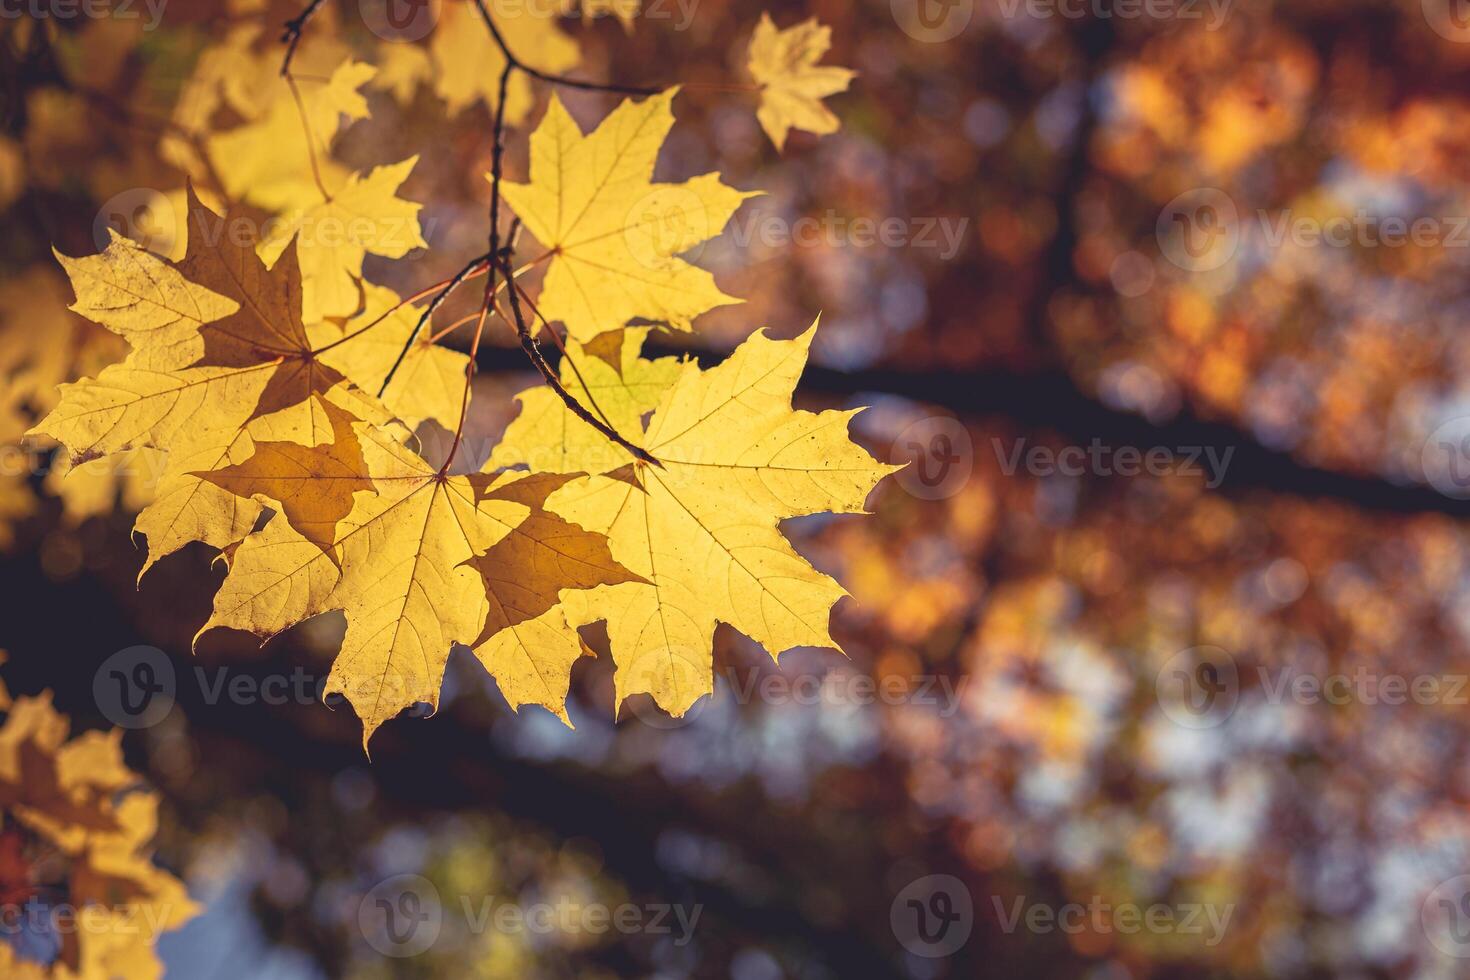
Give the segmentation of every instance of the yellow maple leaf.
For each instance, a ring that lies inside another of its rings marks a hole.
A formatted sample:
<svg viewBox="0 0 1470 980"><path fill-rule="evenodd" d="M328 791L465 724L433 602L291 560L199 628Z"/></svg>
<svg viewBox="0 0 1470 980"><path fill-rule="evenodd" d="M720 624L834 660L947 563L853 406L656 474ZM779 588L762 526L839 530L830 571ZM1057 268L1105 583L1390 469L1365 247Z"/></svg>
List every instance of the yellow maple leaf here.
<svg viewBox="0 0 1470 980"><path fill-rule="evenodd" d="M227 487L202 475L219 470L227 471L247 460L261 443L280 445L292 443L322 455L317 465L326 465L331 451L322 447L335 446L339 425L324 399L314 396L304 403L266 417L248 420L237 428L212 431L201 437L180 439L166 454L161 471L156 473L152 500L138 515L133 530L147 537L148 551L139 579L158 561L195 540L223 551L242 540L255 526L263 510L261 502L237 494ZM356 390L340 389L337 398L359 417L387 426L390 418L375 401Z"/></svg>
<svg viewBox="0 0 1470 980"><path fill-rule="evenodd" d="M361 302L359 279L367 253L399 259L415 248L425 247L417 215L422 205L396 197L399 188L418 161L417 155L396 164L377 167L365 176L354 172L330 200L290 212L270 226L272 234L257 249L265 261L272 264L294 238L297 244L303 283L302 317L306 323L355 314Z"/></svg>
<svg viewBox="0 0 1470 980"><path fill-rule="evenodd" d="M340 326L328 322L311 329L321 348L350 335L351 339L324 351L320 358L366 392L378 391L418 323L422 311L408 304L400 306L399 297L390 289L364 282L364 311ZM432 342L427 328L413 342L383 396L385 406L412 430L427 420L433 420L449 431L456 426L461 405L462 387L468 356Z"/></svg>
<svg viewBox="0 0 1470 980"><path fill-rule="evenodd" d="M302 309L302 277L297 249L288 246L268 269L249 243L235 234L245 221L233 209L221 218L191 194L188 215L188 249L178 270L191 282L234 301L239 308L234 313L201 326L198 331L205 347L202 356L190 367L268 370L268 380L250 417L259 417L308 400L310 394L324 392L342 379L339 373L317 360L305 326Z"/></svg>
<svg viewBox="0 0 1470 980"><path fill-rule="evenodd" d="M108 366L95 378L63 386L59 403L31 432L56 439L68 449L73 462L147 446L167 452L151 502L139 515L134 528L148 537L149 549L143 573L161 558L196 540L223 549L243 539L261 515L261 505L199 478L197 474L239 464L253 452L255 439L315 446L331 443L333 426L315 395L331 389L343 376L317 358L300 316L301 280L292 246L267 270L248 241L235 236L235 215L218 216L190 195L188 249L182 264L168 263L116 235L101 256L62 260L78 297L74 309L128 339L134 349L122 363ZM359 394L352 411L365 420L387 415Z"/></svg>
<svg viewBox="0 0 1470 980"><path fill-rule="evenodd" d="M836 647L827 629L831 607L846 593L834 580L814 570L779 532L780 520L823 512L862 513L868 492L895 467L879 464L849 439L847 428L854 411L793 411L790 398L806 361L815 328L788 342L757 334L741 345L724 363L705 372L689 362L656 408L641 441L663 466L629 465L611 474L576 478L548 498L547 509L589 530L607 533L613 558L645 580L570 594L564 606L574 626L606 619L615 664L615 688L619 705L629 694L647 692L669 713L680 715L712 689L712 641L716 622L728 623L776 655L795 646Z"/></svg>
<svg viewBox="0 0 1470 980"><path fill-rule="evenodd" d="M282 55L273 32L254 18L229 25L220 40L200 52L190 75L179 92L172 116L176 128L193 135L207 134L216 111L226 106L247 121L259 120L280 98L290 99L288 87L280 75ZM313 19L313 29L304 35L293 59L293 73L315 79L328 77L350 57L350 50L329 28L330 7Z"/></svg>
<svg viewBox="0 0 1470 980"><path fill-rule="evenodd" d="M474 645L477 656L491 673L511 707L538 703L570 725L565 706L572 665L586 652L581 640L567 622L560 604L562 595L606 585L643 581L613 560L604 536L591 534L542 509L544 498L570 480L568 476L536 475L499 484L491 492L496 499L524 504L530 514L509 534L468 563L482 575L486 600L485 623Z"/></svg>
<svg viewBox="0 0 1470 980"><path fill-rule="evenodd" d="M295 442L256 441L250 457L238 463L192 474L245 499L257 493L279 507L283 518L296 532L330 556L338 523L352 511L356 492L374 490L353 424L358 419L347 410L325 399L321 402L331 429L331 441L325 446L305 446Z"/></svg>
<svg viewBox="0 0 1470 980"><path fill-rule="evenodd" d="M53 437L71 451L74 461L142 446L169 448L181 441L192 443L239 430L247 421L305 402L311 394L329 390L342 376L315 358L300 313L301 277L293 247L286 250L273 268L267 269L250 245L231 233L238 226L235 213L218 216L190 195L188 253L177 269L116 235L99 262L68 264L68 272L86 270L75 282L78 309L129 339L136 346L124 362L106 367L97 378L63 386L60 404L32 431Z"/></svg>
<svg viewBox="0 0 1470 980"><path fill-rule="evenodd" d="M358 90L372 80L377 70L369 64L349 61L337 66L326 83L298 82L307 125L303 125L302 114L284 81L276 80L266 89L275 95L258 120L206 138L205 148L229 198L274 211L309 208L323 199L312 174L311 159L314 152L322 181L329 192L348 181L348 170L325 156L344 119L356 121L370 115L366 99Z"/></svg>
<svg viewBox="0 0 1470 980"><path fill-rule="evenodd" d="M534 498L515 476L446 476L375 426L357 423L355 429L372 490L353 493L350 511L336 523L327 550L300 534L290 520L275 518L235 550L211 616L199 634L223 626L269 637L305 619L332 610L343 610L348 627L325 692L344 694L362 719L364 747L380 724L419 702L436 706L450 647L473 642L486 665L507 677L506 692L513 705L532 699L563 717L569 663L580 655L580 641L557 607L509 595L499 583L487 585L487 574L495 568L526 595L541 596L575 585L561 578L571 565L549 558L561 554L578 567L594 566L603 539L561 522L538 521L519 531L532 515ZM237 492L249 492L285 509L285 490L315 517L338 509L345 501L336 467L319 467L302 476L283 454L267 451L249 460L229 478ZM602 581L625 581L629 578L608 559L596 566ZM546 548L504 541L512 535L546 537ZM491 599L501 611L489 614Z"/></svg>
<svg viewBox="0 0 1470 980"><path fill-rule="evenodd" d="M633 328L605 333L586 345L569 339L560 371L562 387L620 434L631 436L642 431L642 416L656 407L665 390L673 384L681 372L680 360L671 356L648 361L639 355L650 328ZM488 460L487 469L498 470L524 466L534 473L607 473L626 464L629 456L600 432L568 411L560 396L544 384L516 395L521 409Z"/></svg>
<svg viewBox="0 0 1470 980"><path fill-rule="evenodd" d="M538 304L546 319L563 321L572 337L584 342L638 317L689 331L693 318L715 307L740 302L719 290L711 274L678 257L718 234L743 200L758 194L736 190L722 183L718 173L705 174L679 184L651 182L657 154L674 121L672 102L678 89L671 89L640 102L626 100L590 134L585 136L554 93L545 117L531 137L530 183L501 182L502 194L533 236L553 254Z"/></svg>
<svg viewBox="0 0 1470 980"><path fill-rule="evenodd" d="M226 107L249 123L260 121L272 104L283 98L291 102L288 86L280 76L281 54L277 44L267 42L261 21L253 17L249 22L238 23L226 30L221 40L203 49L179 92L172 114L172 124L160 138L160 156L200 183L209 175L197 144L212 134L217 112ZM304 36L293 60L293 72L312 78L327 77L350 56L350 51L325 28L329 6L313 21L313 29Z"/></svg>
<svg viewBox="0 0 1470 980"><path fill-rule="evenodd" d="M778 30L768 14L763 13L750 44L748 59L749 70L761 87L761 103L756 116L778 149L782 149L790 129L796 128L819 134L828 134L838 131L839 119L820 101L825 97L845 91L856 72L846 68L816 65L831 46L831 29L813 18L785 30Z"/></svg>
<svg viewBox="0 0 1470 980"><path fill-rule="evenodd" d="M0 942L0 975L18 978L96 980L120 976L158 979L163 969L154 947L161 933L177 929L200 911L180 881L153 864L147 847L157 830L157 795L137 789L139 778L124 765L119 731L86 733L68 741L69 721L53 709L49 693L4 705L8 713L0 732L0 857L9 873L25 872L26 853L46 854L49 872L63 875L67 905L85 926L64 931L55 960L47 964L20 958L10 944Z"/></svg>
<svg viewBox="0 0 1470 980"><path fill-rule="evenodd" d="M406 108L410 106L420 86L434 78L434 66L428 51L421 45L399 41L381 41L378 45L378 73L373 82L373 87L388 91L399 105Z"/></svg>
<svg viewBox="0 0 1470 980"><path fill-rule="evenodd" d="M239 303L185 278L173 265L109 228L110 244L101 254L74 258L53 252L69 277L76 297L69 309L123 337L136 350L143 353L138 362L157 369L186 366L204 353L200 327L236 313Z"/></svg>
<svg viewBox="0 0 1470 980"><path fill-rule="evenodd" d="M445 100L448 113L454 115L480 100L493 112L498 103L500 76L507 62L472 3L462 0L446 0L430 41L430 51L436 68L435 93ZM548 73L560 74L577 65L581 57L577 43L555 28L556 9L517 0L487 0L486 5L511 52L524 64ZM516 72L510 80L503 110L507 124L516 125L523 121L533 102L531 83L524 73Z"/></svg>

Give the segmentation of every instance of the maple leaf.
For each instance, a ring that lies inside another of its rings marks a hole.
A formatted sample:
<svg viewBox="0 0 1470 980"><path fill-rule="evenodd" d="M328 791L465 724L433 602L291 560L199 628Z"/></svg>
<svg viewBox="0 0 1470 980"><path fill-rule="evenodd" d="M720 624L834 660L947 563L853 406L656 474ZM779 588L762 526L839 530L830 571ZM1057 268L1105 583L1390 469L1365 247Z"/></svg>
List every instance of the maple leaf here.
<svg viewBox="0 0 1470 980"><path fill-rule="evenodd" d="M778 150L782 149L790 129L796 128L819 134L828 134L838 131L839 119L820 101L825 97L845 91L857 73L847 68L816 65L831 46L831 29L813 18L783 31L777 29L769 14L763 13L749 47L748 68L761 87L761 103L756 116Z"/></svg>
<svg viewBox="0 0 1470 980"><path fill-rule="evenodd" d="M300 315L300 274L293 247L286 250L273 268L267 269L250 246L231 233L238 215L217 216L190 194L188 252L177 269L115 235L101 262L68 265L68 271L84 267L90 275L74 279L78 310L122 334L136 345L124 362L105 368L97 378L63 386L60 403L34 430L67 445L75 461L139 446L170 448L178 440L195 441L238 430L248 421L306 401L311 394L326 391L342 377L315 358Z"/></svg>
<svg viewBox="0 0 1470 980"><path fill-rule="evenodd" d="M182 276L172 265L109 228L110 244L101 254L74 258L52 251L69 277L77 298L69 309L123 337L139 354L135 364L163 370L186 367L204 353L200 328L238 312L238 303Z"/></svg>
<svg viewBox="0 0 1470 980"><path fill-rule="evenodd" d="M152 863L147 847L157 830L158 795L136 789L140 779L123 764L120 731L86 733L69 741L69 721L53 709L49 692L34 698L19 698L3 707L9 710L0 734L0 852L5 857L0 874L18 894L7 891L7 904L22 905L38 897L26 863L27 839L36 841L35 849L53 854L51 873L61 872L66 903L87 926L64 933L54 961L48 965L22 958L9 943L0 942L0 970L6 977L72 977L89 980L117 977L161 977L162 967L154 947L160 933L176 929L199 913L181 882Z"/></svg>
<svg viewBox="0 0 1470 980"><path fill-rule="evenodd" d="M73 462L146 446L168 451L151 503L139 514L135 528L149 538L144 573L159 559L195 540L223 549L247 535L261 514L260 505L200 479L196 474L240 463L253 452L253 438L317 445L330 441L331 424L312 395L328 391L342 375L316 358L300 315L300 275L292 246L267 270L251 246L234 234L236 215L217 216L190 193L188 252L179 266L160 259L117 235L101 255L78 260L61 257L78 297L74 309L125 337L134 347L124 362L106 367L96 378L62 386L60 402L31 432L50 436L68 448ZM369 419L382 410L361 399L354 410Z"/></svg>
<svg viewBox="0 0 1470 980"><path fill-rule="evenodd" d="M265 26L262 19L253 18L227 26L220 40L202 49L191 73L179 93L172 118L178 128L193 134L206 132L216 111L225 106L246 120L258 120L283 97L289 99L289 88L280 74L281 56L273 31ZM293 59L293 71L314 78L327 78L350 57L350 48L330 31L317 29L304 36Z"/></svg>
<svg viewBox="0 0 1470 980"><path fill-rule="evenodd" d="M323 351L320 359L365 391L374 392L380 388L418 324L422 312L411 305L401 305L398 295L385 287L363 283L364 311L342 325L324 324L310 328L321 349L353 334L352 339ZM410 345L388 388L383 392L383 402L391 412L413 430L426 420L433 420L449 431L456 426L461 405L462 386L468 360L466 355L434 343L426 329Z"/></svg>
<svg viewBox="0 0 1470 980"><path fill-rule="evenodd" d="M494 569L534 598L569 587L560 577L570 567L595 568L600 581L626 581L630 576L597 555L602 540L559 521L552 527L542 520L519 532L533 512L526 487L515 487L519 476L446 476L373 425L357 423L355 427L372 490L354 493L350 512L337 521L327 551L298 532L290 520L274 519L239 545L201 634L216 627L229 627L268 637L319 613L342 609L348 623L325 693L343 693L353 704L364 726L363 745L384 721L418 702L436 706L448 656L453 644L475 642L488 666L507 675L507 697L536 700L565 718L566 673L581 647L557 607L504 594L497 583L488 584L483 574ZM299 473L292 459L272 448L248 461L228 477L233 488L288 506L277 494L287 492L314 518L340 508L345 500L338 471ZM524 542L504 546L498 554L533 563L528 567L509 566L496 559L474 562L513 535L535 535L546 547ZM492 597L504 610L486 614ZM521 675L544 678L535 685Z"/></svg>
<svg viewBox="0 0 1470 980"><path fill-rule="evenodd" d="M301 88L302 110L298 108L288 86L277 78L264 88L274 96L258 120L206 138L205 148L228 197L274 211L309 207L321 201L321 193L312 174L311 161L314 151L321 180L328 189L341 186L348 180L348 170L324 156L345 119L356 121L370 115L366 98L357 90L373 80L377 69L365 63L346 61L334 69L326 83ZM303 126L302 111L308 124Z"/></svg>
<svg viewBox="0 0 1470 980"><path fill-rule="evenodd" d="M492 490L497 499L522 503L530 514L509 534L469 563L482 577L487 602L485 622L474 651L494 677L512 709L526 703L539 704L570 725L565 706L572 665L586 650L560 607L562 592L584 590L604 585L643 581L613 560L604 536L591 534L542 509L544 499L571 479L566 476L542 475L511 481Z"/></svg>
<svg viewBox="0 0 1470 980"><path fill-rule="evenodd" d="M718 173L705 174L679 184L651 182L657 154L674 121L672 102L678 89L671 89L640 102L625 100L590 134L585 136L554 93L544 118L531 137L530 183L501 182L502 194L533 236L553 254L538 305L547 320L562 320L571 336L583 342L637 318L690 330L693 318L715 307L740 302L719 290L711 274L678 257L719 233L741 202L758 194L736 190L722 183Z"/></svg>
<svg viewBox="0 0 1470 980"><path fill-rule="evenodd" d="M507 61L472 4L466 0L446 0L430 41L430 51L437 69L435 92L445 100L448 113L453 116L479 100L496 112L500 77ZM576 66L581 59L578 44L554 27L555 10L516 0L487 0L486 6L513 54L525 65L556 75ZM530 81L519 71L510 78L503 111L508 125L519 125L534 103Z"/></svg>
<svg viewBox="0 0 1470 980"><path fill-rule="evenodd" d="M100 379L61 386L60 404L32 432L54 436L70 450L69 463L52 471L63 474L69 466L111 465L93 457L164 442L184 427L199 403L194 396L212 384L231 394L249 395L249 391L220 378L200 386L196 375L168 389L166 372L190 364L205 352L200 326L233 313L239 304L185 279L177 269L128 240L115 235L104 254L75 259L57 254L78 296L72 310L124 337L134 347L128 366L105 369ZM143 569L195 539L221 547L243 538L258 516L259 508L217 490L198 487L198 481L168 468L167 463L212 466L225 455L231 440L200 426L205 434L193 437L194 446L176 446L165 465L152 489L153 502L140 513L135 528L149 539L149 554ZM88 495L76 474L59 488L70 513L86 514L94 504L69 498ZM141 504L144 493L135 487L133 499ZM181 410L169 411L173 403L184 403Z"/></svg>
<svg viewBox="0 0 1470 980"><path fill-rule="evenodd" d="M409 107L420 86L434 78L434 66L427 49L416 44L385 40L378 43L378 72L373 83L374 87L388 91L399 105L405 108Z"/></svg>
<svg viewBox="0 0 1470 980"><path fill-rule="evenodd" d="M302 279L297 249L288 246L269 270L251 245L233 233L244 221L233 209L221 218L190 194L188 217L188 249L179 270L187 280L237 302L236 312L201 326L198 331L204 342L204 353L191 367L269 369L269 378L250 417L259 417L305 401L311 394L324 392L341 380L341 374L317 360L302 317Z"/></svg>
<svg viewBox="0 0 1470 980"><path fill-rule="evenodd" d="M585 345L569 339L559 374L564 388L619 433L640 433L643 416L656 407L665 390L673 384L682 370L679 358L670 357L648 360L639 355L650 328L628 328L622 331L609 331ZM543 384L516 395L521 409L490 456L486 469L498 470L521 466L543 473L607 473L626 464L629 456L600 432L570 412L559 395Z"/></svg>
<svg viewBox="0 0 1470 980"><path fill-rule="evenodd" d="M303 537L331 556L337 523L352 512L355 492L374 490L353 425L357 416L325 399L321 402L331 429L331 442L324 446L305 446L295 442L255 441L252 455L239 463L191 474L245 499L257 493L279 507L285 520Z"/></svg>
<svg viewBox="0 0 1470 980"><path fill-rule="evenodd" d="M279 181L296 190L306 190L303 154L307 144L298 118L295 131L288 131L284 112L273 121L274 130L254 127L266 120L273 105L295 108L288 84L280 76L281 57L274 44L266 43L265 30L258 16L229 28L219 42L204 48L179 92L172 115L172 123L159 139L160 156L197 181L205 180L216 157L230 167L233 152L244 152L246 165L261 169L257 176L271 175L259 184L268 199L281 189ZM350 58L351 51L328 32L317 30L304 37L293 60L293 70L302 76L328 78ZM246 123L213 146L213 124L219 111L227 107ZM251 192L250 174L230 172L231 184ZM333 176L340 172L338 164L322 160L324 176ZM331 131L319 131L319 138L336 133L337 118L322 119ZM251 133L263 139L275 137L286 142L251 144ZM315 84L301 90L304 97L316 99ZM261 147L291 151L271 158ZM366 111L365 104L348 103L348 112ZM344 101L341 90L330 90L329 99Z"/></svg>
<svg viewBox="0 0 1470 980"><path fill-rule="evenodd" d="M663 466L629 465L611 474L576 478L547 498L547 509L590 531L607 533L613 558L646 580L569 594L564 605L573 626L606 620L613 653L618 704L632 693L647 692L667 711L679 716L712 688L712 641L716 622L728 623L776 655L795 646L836 647L827 628L830 609L846 593L834 580L816 571L793 549L777 527L783 519L823 512L862 513L868 492L894 467L877 463L847 436L848 422L857 411L804 412L791 408L791 397L807 357L816 326L788 342L758 334L745 341L723 364L707 371L686 363L654 412L641 441Z"/></svg>
<svg viewBox="0 0 1470 980"><path fill-rule="evenodd" d="M422 205L396 197L397 190L418 161L417 155L399 163L375 168L366 176L354 172L330 200L294 211L272 226L273 233L257 249L263 260L273 263L295 238L303 280L302 318L307 323L354 314L361 301L358 280L367 253L399 259L415 248L426 247L417 216Z"/></svg>

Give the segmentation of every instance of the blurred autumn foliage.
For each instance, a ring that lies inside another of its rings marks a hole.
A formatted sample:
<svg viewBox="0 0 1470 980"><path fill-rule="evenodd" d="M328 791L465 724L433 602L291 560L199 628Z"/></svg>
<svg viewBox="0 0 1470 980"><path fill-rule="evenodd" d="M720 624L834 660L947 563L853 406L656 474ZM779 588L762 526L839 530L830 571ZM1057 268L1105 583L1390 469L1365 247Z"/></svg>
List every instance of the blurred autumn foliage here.
<svg viewBox="0 0 1470 980"><path fill-rule="evenodd" d="M104 660L137 644L162 649L178 678L173 711L120 743L160 796L159 856L207 911L158 945L177 976L917 976L1463 976L1428 901L1470 868L1470 615L1470 486L1459 477L1470 417L1470 37L1446 0L1165 3L1174 16L1119 16L1122 5L976 0L965 30L940 42L903 30L888 0L821 0L768 7L781 28L813 14L832 29L831 63L857 69L851 90L828 100L842 127L830 136L793 131L779 154L759 129L743 61L765 5L738 0L645 4L642 17L562 17L586 78L685 89L659 173L721 172L733 187L763 190L698 257L739 304L707 313L696 336L655 334L657 350L722 356L761 325L795 333L820 309L823 324L798 404L815 409L867 406L853 433L881 459L918 462L870 499L875 518L803 518L787 528L813 562L849 587L832 629L848 656L800 651L771 662L728 627L717 636L715 696L682 721L641 702L615 722L604 636L572 677L571 731L535 707L515 715L476 663L456 655L437 715L387 724L364 760L355 719L306 698L219 698L217 678L324 677L343 625L327 615L259 647L243 634L215 635L189 653L222 573L197 546L162 561L138 589L130 515L149 499L149 458L67 467L21 437L67 382L118 358L119 338L66 311L73 297L52 254L91 255L118 206L151 249L170 253L187 176L208 193L238 196L209 172L205 128L239 124L280 60L279 26L302 6L280 0L175 0L154 30L145 19L6 20L0 42L5 128L0 138L0 444L0 559L11 689L50 690L79 727L106 726L93 681ZM492 135L484 103L435 91L432 46L374 36L353 3L327 3L302 45L298 69L311 76L355 52L379 65L366 117L343 128L328 164L350 170L420 155L401 196L421 203L426 250L365 260L366 277L406 295L451 275L483 248ZM457 896L701 907L690 941L659 933L474 930L460 916L424 956L386 958L363 938L357 911L381 881L419 874L458 910ZM973 900L973 933L955 953L926 959L893 926L895 895L931 873L956 875ZM1016 898L1028 904L1230 908L1223 931L1006 928ZM517 412L511 396L537 381L507 333L486 337L467 436L486 453ZM1226 717L1183 715L1165 683L1206 651L1230 667ZM606 93L561 93L584 123L610 111ZM778 676L824 679L814 702L760 684ZM1434 697L1386 698L1384 681L1429 678ZM843 698L857 676L892 682L896 697ZM1345 678L1341 699L1303 695L1295 679ZM1027 462L1102 446L1078 471ZM1166 451L1162 468L1125 467L1122 448ZM964 470L940 489L912 475L936 463ZM522 137L510 143L507 178L527 178ZM896 245L858 231L900 219ZM475 311L463 295L446 304L445 324ZM532 121L547 95L525 93Z"/></svg>

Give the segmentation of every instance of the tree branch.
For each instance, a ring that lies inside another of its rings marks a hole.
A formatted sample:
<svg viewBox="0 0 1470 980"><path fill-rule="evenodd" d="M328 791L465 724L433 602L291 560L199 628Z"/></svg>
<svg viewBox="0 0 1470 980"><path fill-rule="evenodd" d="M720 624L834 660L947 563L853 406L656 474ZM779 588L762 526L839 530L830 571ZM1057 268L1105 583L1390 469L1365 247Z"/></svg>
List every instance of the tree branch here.
<svg viewBox="0 0 1470 980"><path fill-rule="evenodd" d="M290 65L295 55L307 23L318 11L325 0L311 0L297 17L285 22L281 42L287 45L280 73L281 78L290 78Z"/></svg>
<svg viewBox="0 0 1470 980"><path fill-rule="evenodd" d="M655 95L660 89L577 80L547 73L532 67L515 57L482 0L474 0L477 9L493 39L507 61L509 69L518 69L530 76L550 84L584 90L627 95ZM502 89L501 106L505 102Z"/></svg>
<svg viewBox="0 0 1470 980"><path fill-rule="evenodd" d="M437 308L464 282L470 278L477 272L486 267L490 257L485 254L474 259L449 280L443 288L439 290L424 311L387 374L377 394L381 398L424 326L432 317Z"/></svg>

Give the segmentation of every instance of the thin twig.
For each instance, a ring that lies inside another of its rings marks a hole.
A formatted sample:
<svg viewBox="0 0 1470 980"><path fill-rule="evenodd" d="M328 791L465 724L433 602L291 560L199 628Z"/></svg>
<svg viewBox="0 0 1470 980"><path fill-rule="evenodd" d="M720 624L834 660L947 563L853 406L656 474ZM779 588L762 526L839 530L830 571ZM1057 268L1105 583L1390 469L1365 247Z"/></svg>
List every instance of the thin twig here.
<svg viewBox="0 0 1470 980"><path fill-rule="evenodd" d="M400 300L369 323L324 346L313 350L313 355L320 355L366 332L379 325L404 306L418 301L445 287L452 281L452 277L428 287L411 296ZM474 278L480 272L474 272L468 278Z"/></svg>
<svg viewBox="0 0 1470 980"><path fill-rule="evenodd" d="M563 362L569 365L592 408L608 426L612 427L611 420L598 404L575 359L570 356L564 343L528 294L518 284L513 287L522 297L543 326L543 331L550 336L562 354Z"/></svg>
<svg viewBox="0 0 1470 980"><path fill-rule="evenodd" d="M296 17L286 22L280 41L288 45L280 72L281 77L290 78L290 66L301 40L306 24L317 12L325 0L311 0L304 10Z"/></svg>
<svg viewBox="0 0 1470 980"><path fill-rule="evenodd" d="M300 94L296 78L286 73L285 78L294 101L301 121L306 139L307 153L314 181L325 202L330 203L333 199L325 186L318 161L314 134L304 102Z"/></svg>
<svg viewBox="0 0 1470 980"><path fill-rule="evenodd" d="M382 396L425 324L430 320L437 309L454 291L461 284L471 278L477 272L485 268L490 258L489 256L480 256L472 261L446 283L442 289L437 293L426 308L386 376L378 392L378 398Z"/></svg>
<svg viewBox="0 0 1470 980"><path fill-rule="evenodd" d="M477 357L493 295L487 292L478 315L478 321L471 345L465 371L465 382L462 396L460 413L452 444L439 474L441 478L447 474L462 443L463 432L467 418L467 412L473 378L477 369Z"/></svg>
<svg viewBox="0 0 1470 980"><path fill-rule="evenodd" d="M516 65L507 51L506 56L507 62L501 73L498 88L498 97L493 125L492 163L491 176L492 190L489 217L488 257L490 265L490 275L486 285L486 304L496 291L495 279L501 247L499 228L499 213L503 172L505 116L509 80Z"/></svg>
<svg viewBox="0 0 1470 980"><path fill-rule="evenodd" d="M308 157L314 181L325 202L330 203L332 199L324 184L316 152L315 138L308 114L297 84L297 79L291 72L290 68L302 38L306 24L320 9L325 0L311 0L297 17L285 22L280 41L287 45L279 76L286 81L296 106L305 133Z"/></svg>
<svg viewBox="0 0 1470 980"><path fill-rule="evenodd" d="M628 441L611 426L594 416L574 397L564 388L555 372L546 360L530 330L520 305L519 290L513 288L507 291L520 346L548 384L578 418L630 453L639 461L663 469L661 463L650 453ZM496 310L505 318L504 312L496 303ZM502 257L501 262L509 263Z"/></svg>
<svg viewBox="0 0 1470 980"><path fill-rule="evenodd" d="M630 95L655 95L661 90L654 88L603 83L572 79L544 72L529 65L515 57L491 16L483 0L473 0L491 35L507 62L509 68L518 69L533 77L550 84L591 91ZM502 97L501 106L505 103Z"/></svg>
<svg viewBox="0 0 1470 980"><path fill-rule="evenodd" d="M434 344L453 333L461 327L477 318L479 313L472 313L459 319L430 335L426 343L430 344Z"/></svg>
<svg viewBox="0 0 1470 980"><path fill-rule="evenodd" d="M566 390L542 353L520 306L520 290L514 286L514 271L511 265L511 248L502 248L499 226L501 187L503 173L505 113L509 80L514 70L523 70L539 78L544 77L520 64L512 55L481 0L475 1L487 26L507 61L500 77L493 129L489 247L488 260L491 265L491 274L486 286L486 303L493 305L502 318L514 326L522 349L549 385L575 415L642 462L662 467L652 455L628 441L608 423L594 416ZM513 315L513 321L494 299L496 274L504 276L511 287L507 290Z"/></svg>

